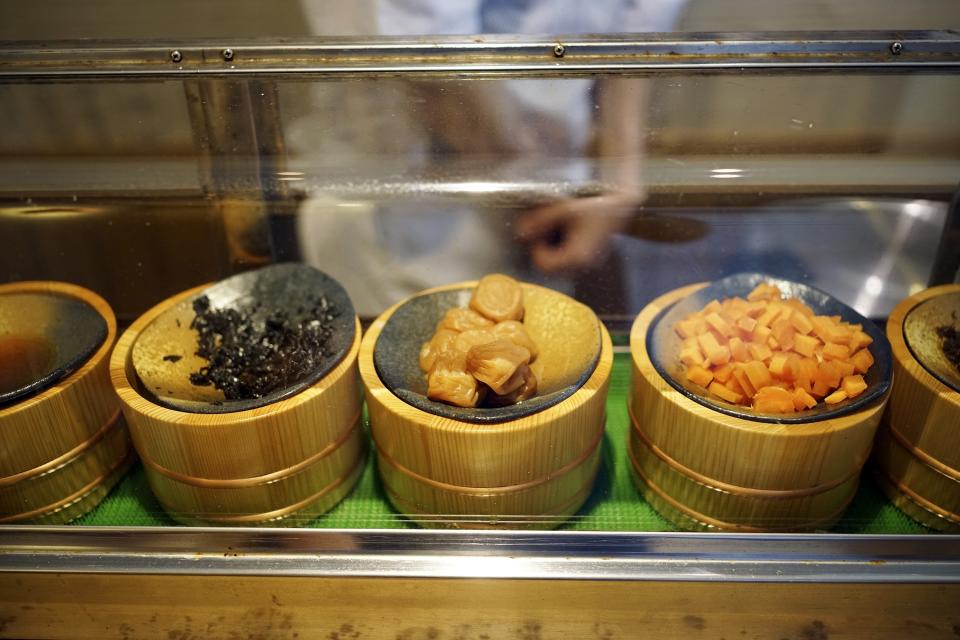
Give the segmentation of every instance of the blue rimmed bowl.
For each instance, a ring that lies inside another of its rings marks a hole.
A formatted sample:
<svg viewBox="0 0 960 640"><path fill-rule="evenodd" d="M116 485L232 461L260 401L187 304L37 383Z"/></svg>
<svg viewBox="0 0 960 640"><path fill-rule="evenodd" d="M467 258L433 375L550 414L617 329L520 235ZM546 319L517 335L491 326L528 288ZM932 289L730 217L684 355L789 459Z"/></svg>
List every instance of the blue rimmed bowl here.
<svg viewBox="0 0 960 640"><path fill-rule="evenodd" d="M646 338L646 347L653 365L659 374L675 389L697 403L730 416L769 423L794 424L833 418L851 414L875 402L887 393L892 382L892 358L890 345L882 330L850 307L815 287L758 273L740 273L715 281L677 301L663 310L654 318ZM875 362L864 376L868 388L857 397L832 405L819 404L812 409L790 414L776 414L757 412L748 407L732 404L707 394L706 390L686 380L679 356L682 340L674 329L674 324L691 313L699 311L710 301L738 297L744 298L761 282L768 282L777 286L785 297L798 299L811 308L816 315L839 316L844 322L862 325L863 329L873 340L869 348Z"/></svg>

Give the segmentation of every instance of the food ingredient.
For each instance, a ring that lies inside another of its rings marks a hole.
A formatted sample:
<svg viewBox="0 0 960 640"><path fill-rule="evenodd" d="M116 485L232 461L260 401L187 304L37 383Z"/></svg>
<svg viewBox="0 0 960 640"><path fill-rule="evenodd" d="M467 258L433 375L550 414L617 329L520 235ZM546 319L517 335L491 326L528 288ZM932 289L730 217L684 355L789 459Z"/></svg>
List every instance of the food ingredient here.
<svg viewBox="0 0 960 640"><path fill-rule="evenodd" d="M48 371L54 361L55 353L55 348L49 340L42 336L29 336L8 335L0 337L0 393L8 393L36 382L42 375Z"/></svg>
<svg viewBox="0 0 960 640"><path fill-rule="evenodd" d="M941 340L941 348L946 358L960 371L960 331L954 326L948 325L937 327L936 331ZM953 319L957 320L955 311L952 315Z"/></svg>
<svg viewBox="0 0 960 640"><path fill-rule="evenodd" d="M744 299L739 297L710 302L702 309L675 323L674 330L684 340L678 357L685 367L685 378L720 399L731 404L750 406L761 413L790 413L814 408L821 402L832 405L860 395L868 386L863 377L875 361L868 347L873 341L860 325L843 322L839 316L819 316L799 299L783 297L778 287L770 283L761 283Z"/></svg>
<svg viewBox="0 0 960 640"><path fill-rule="evenodd" d="M419 360L421 369L427 374L427 398L463 407L511 405L533 397L537 390L537 378L529 366L537 357L538 349L521 322L524 312L522 286L515 280L503 274L491 274L481 279L473 293L468 308L451 309L438 324L434 336L421 347Z"/></svg>
<svg viewBox="0 0 960 640"><path fill-rule="evenodd" d="M326 348L333 333L332 321L339 311L322 296L308 302L295 320L282 311L266 311L256 302L219 309L214 309L205 294L192 302L195 316L190 325L198 334L197 355L207 360L208 364L190 375L191 383L198 386L214 385L229 400L260 398L291 384L317 369L321 361L330 355Z"/></svg>

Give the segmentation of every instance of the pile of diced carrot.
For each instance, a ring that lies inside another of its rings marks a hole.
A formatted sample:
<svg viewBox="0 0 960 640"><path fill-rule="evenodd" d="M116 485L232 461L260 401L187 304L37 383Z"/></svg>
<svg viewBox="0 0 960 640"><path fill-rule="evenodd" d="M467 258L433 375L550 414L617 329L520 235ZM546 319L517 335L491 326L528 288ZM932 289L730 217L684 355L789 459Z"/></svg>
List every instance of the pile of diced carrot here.
<svg viewBox="0 0 960 640"><path fill-rule="evenodd" d="M820 400L829 405L860 395L868 388L863 376L875 361L867 346L873 341L861 325L842 322L839 316L819 316L798 299L782 297L781 291L771 283L760 283L745 299L737 297L721 301L713 300L702 309L675 323L674 328L683 341L679 357L686 367L686 378L726 402L751 406L756 411L766 413L788 413L814 408Z"/></svg>

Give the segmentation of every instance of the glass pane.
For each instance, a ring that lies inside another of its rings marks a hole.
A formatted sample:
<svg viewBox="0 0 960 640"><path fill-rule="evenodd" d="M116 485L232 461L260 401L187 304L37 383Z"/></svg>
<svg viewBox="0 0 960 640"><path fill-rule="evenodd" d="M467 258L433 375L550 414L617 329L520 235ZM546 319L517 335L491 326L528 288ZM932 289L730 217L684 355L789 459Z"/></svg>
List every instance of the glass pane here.
<svg viewBox="0 0 960 640"><path fill-rule="evenodd" d="M488 80L480 81L283 83L280 88L291 176L285 182L306 195L297 219L301 255L352 285L359 310L370 317L417 290L499 269L579 295L608 320L633 318L650 299L696 277L709 281L740 271L760 271L813 284L841 298L869 317L883 318L896 302L926 283L943 223L947 198L960 174L960 126L947 106L960 98L958 84L931 77L821 76L730 76L580 80ZM377 249L359 252L339 239L353 237Z"/></svg>
<svg viewBox="0 0 960 640"><path fill-rule="evenodd" d="M601 76L590 78L393 78L325 80L303 78L199 79L182 82L6 84L0 87L0 233L10 246L0 257L0 280L54 279L82 285L104 295L126 328L158 304L199 285L276 262L305 262L334 277L346 290L368 336L382 327L387 309L429 288L471 281L493 272L547 287L562 310L586 310L586 330L562 323L577 315L540 313L540 327L564 327L541 348L540 362L576 362L582 369L554 389L559 403L532 415L533 423L596 396L585 440L541 434L533 461L515 439L506 438L481 451L456 440L457 435L498 429L453 417L452 443L436 444L438 458L399 459L409 440L388 441L378 426L390 423L369 392L362 414L355 369L342 367L355 387L286 423L224 442L218 429L181 430L173 440L200 432L205 462L242 450L235 477L218 477L206 467L188 474L135 438L144 461L125 475L104 505L77 521L82 525L213 523L291 524L316 527L415 527L414 523L668 532L684 526L661 516L672 506L642 499L634 484L631 442L638 420L631 326L656 298L686 286L749 271L817 287L879 324L900 301L928 285L960 174L960 83L953 75L730 74L718 75ZM925 530L897 510L867 474L856 492L862 459L845 457L854 468L839 484L846 492L822 527L789 511L758 523L740 514L741 528L827 528L843 532L913 533ZM397 367L425 386L417 355L441 315L423 315ZM354 446L347 468L322 482L305 471L347 442ZM310 439L330 411L349 423L322 447ZM445 491L463 481L460 509L410 497ZM129 356L115 378L130 383L132 396L151 403ZM254 484L269 507L237 507L230 491ZM364 384L388 375L375 367L373 344L358 356ZM222 481L213 503L191 510L176 503ZM506 391L516 372L475 388L492 396L507 396L528 384ZM232 424L228 413L177 419L206 426ZM402 415L427 413L387 390ZM736 452L730 458L746 469L762 457ZM513 496L530 494L536 505L503 507ZM328 497L326 516L302 507ZM159 489L169 480L194 487L182 492ZM513 466L499 478L487 472L505 460ZM439 472L437 478L411 472L415 463ZM467 486L462 469L477 471L481 479ZM185 353L164 350L160 359L189 357ZM370 443L379 457L357 453ZM547 389L553 370L537 377Z"/></svg>
<svg viewBox="0 0 960 640"><path fill-rule="evenodd" d="M548 34L601 33L648 31L703 32L792 31L947 29L960 27L960 11L954 2L931 0L911 2L848 0L843 2L822 0L769 3L759 0L662 0L638 2L608 2L588 6L574 0L523 3L500 0L472 0L464 2L377 0L336 4L321 0L280 0L271 4L271 10L264 12L261 2L212 0L200 4L181 0L139 5L133 11L121 0L98 0L93 8L62 0L43 3L4 3L0 8L0 38L7 40L46 40L88 38L121 39L236 38L264 37L273 39L317 35L424 35L493 33Z"/></svg>

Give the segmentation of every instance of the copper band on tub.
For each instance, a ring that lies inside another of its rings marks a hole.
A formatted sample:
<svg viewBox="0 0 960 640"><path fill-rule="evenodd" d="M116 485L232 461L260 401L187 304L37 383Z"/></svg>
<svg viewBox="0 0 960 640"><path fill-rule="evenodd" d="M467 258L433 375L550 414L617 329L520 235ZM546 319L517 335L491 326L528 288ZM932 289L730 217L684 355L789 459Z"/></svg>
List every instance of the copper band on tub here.
<svg viewBox="0 0 960 640"><path fill-rule="evenodd" d="M296 474L302 471L331 454L343 445L360 427L362 407L351 423L351 427L344 432L335 440L318 452L292 466L267 474L250 478L241 478L219 479L202 478L186 475L166 468L147 458L141 458L144 465L152 470L176 481L198 487L219 489L240 488L267 484Z"/></svg>
<svg viewBox="0 0 960 640"><path fill-rule="evenodd" d="M328 494L344 483L356 477L362 470L367 456L366 447L363 447L352 467L345 473L316 493L294 504L270 512L251 514L225 516L202 514L190 512L181 512L158 499L162 507L175 518L178 515L184 515L194 520L202 520L215 523L258 523L278 520L295 513L304 508Z"/></svg>
<svg viewBox="0 0 960 640"><path fill-rule="evenodd" d="M929 468L955 482L960 482L960 472L946 465L911 443L890 424L889 420L885 419L884 426L889 434L907 453L912 455Z"/></svg>
<svg viewBox="0 0 960 640"><path fill-rule="evenodd" d="M480 495L495 495L513 493L532 488L550 481L565 474L583 463L592 456L602 441L606 431L602 427L598 432L598 436L583 453L572 461L540 478L519 484L495 487L471 487L451 484L425 477L409 469L385 453L374 438L374 444L377 450L377 456L402 473L413 479L436 488L457 493ZM602 423L606 423L605 416Z"/></svg>
<svg viewBox="0 0 960 640"><path fill-rule="evenodd" d="M591 491L596 477L595 472L589 480L572 496L546 509L543 513L534 515L514 514L440 514L423 511L413 502L407 498L398 494L387 482L383 481L384 486L391 500L403 505L404 514L415 520L431 524L441 524L460 523L469 525L469 528L497 528L504 525L533 524L559 525L572 519L572 514L566 515L567 510L574 505L585 502Z"/></svg>
<svg viewBox="0 0 960 640"><path fill-rule="evenodd" d="M664 463L676 471L684 475L690 480L709 489L734 495L773 499L789 499L816 495L837 487L847 482L854 477L860 474L866 459L857 462L851 472L839 478L811 487L800 489L777 490L773 489L758 489L730 484L701 474L684 465L670 456L651 441L641 429L633 411L632 402L628 402L628 409L631 422L631 427L642 443L658 458Z"/></svg>
<svg viewBox="0 0 960 640"><path fill-rule="evenodd" d="M8 486L55 470L70 463L81 454L105 438L106 434L120 422L121 416L119 407L107 422L92 436L67 452L44 464L11 476L0 478L0 487Z"/></svg>
<svg viewBox="0 0 960 640"><path fill-rule="evenodd" d="M939 506L931 502L894 478L884 469L878 467L874 470L894 488L903 494L917 506L927 511L932 515L937 516L953 524L960 524L960 515L946 510Z"/></svg>
<svg viewBox="0 0 960 640"><path fill-rule="evenodd" d="M854 498L856 491L834 512L822 518L816 520L794 523L787 527L756 527L715 519L694 510L679 502L667 493L641 471L632 449L628 446L628 453L633 471L642 483L669 506L681 514L701 525L727 530L735 529L750 533L761 533L775 531L791 531L801 529L813 529L822 523L832 522L842 515Z"/></svg>
<svg viewBox="0 0 960 640"><path fill-rule="evenodd" d="M52 504L43 506L28 512L16 514L9 516L0 517L0 523L15 522L51 514L68 507L84 498L112 475L132 465L136 459L136 453L131 449L121 460L105 472L80 489L64 499Z"/></svg>

